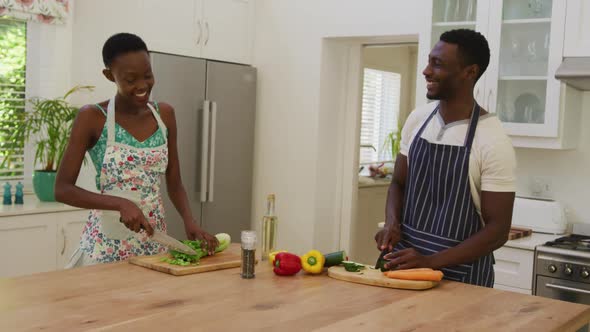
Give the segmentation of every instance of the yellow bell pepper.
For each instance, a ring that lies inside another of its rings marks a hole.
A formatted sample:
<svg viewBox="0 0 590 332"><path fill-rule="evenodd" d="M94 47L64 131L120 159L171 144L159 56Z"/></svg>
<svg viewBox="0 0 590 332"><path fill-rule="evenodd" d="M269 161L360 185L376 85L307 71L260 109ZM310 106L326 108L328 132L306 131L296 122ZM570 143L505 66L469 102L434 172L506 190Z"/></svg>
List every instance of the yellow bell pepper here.
<svg viewBox="0 0 590 332"><path fill-rule="evenodd" d="M270 253L269 252L268 259L269 257L269 262L274 268L274 263L276 255L279 253L284 252L288 252L284 250L280 250L278 251L274 251Z"/></svg>
<svg viewBox="0 0 590 332"><path fill-rule="evenodd" d="M322 253L317 250L311 250L306 254L301 257L302 268L308 273L314 274L318 274L322 272L323 267L325 263L325 258Z"/></svg>

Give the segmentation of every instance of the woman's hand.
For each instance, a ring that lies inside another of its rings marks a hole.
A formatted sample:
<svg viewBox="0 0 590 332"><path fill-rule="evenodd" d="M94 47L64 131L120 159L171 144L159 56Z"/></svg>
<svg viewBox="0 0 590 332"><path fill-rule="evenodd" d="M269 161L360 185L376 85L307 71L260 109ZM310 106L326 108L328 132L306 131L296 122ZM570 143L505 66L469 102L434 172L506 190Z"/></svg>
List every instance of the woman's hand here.
<svg viewBox="0 0 590 332"><path fill-rule="evenodd" d="M153 235L154 231L152 227L147 220L142 210L134 203L129 200L125 199L121 199L119 207L119 211L121 216L120 221L125 224L127 228L135 232L139 232L142 228L146 231L149 236Z"/></svg>
<svg viewBox="0 0 590 332"><path fill-rule="evenodd" d="M202 248L207 250L209 255L213 255L215 252L215 250L219 244L219 242L216 237L208 233L199 227L195 222L191 220L192 221L185 222L185 230L188 240L202 240Z"/></svg>

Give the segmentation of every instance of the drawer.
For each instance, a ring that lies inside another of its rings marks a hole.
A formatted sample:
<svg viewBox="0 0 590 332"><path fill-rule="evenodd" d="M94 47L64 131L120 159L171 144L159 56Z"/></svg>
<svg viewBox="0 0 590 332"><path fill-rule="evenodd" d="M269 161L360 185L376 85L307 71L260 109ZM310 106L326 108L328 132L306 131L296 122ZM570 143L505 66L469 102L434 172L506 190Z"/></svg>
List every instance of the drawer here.
<svg viewBox="0 0 590 332"><path fill-rule="evenodd" d="M496 264L494 265L495 275L495 283L510 287L522 289L532 289L534 251L504 247L502 247L494 252Z"/></svg>
<svg viewBox="0 0 590 332"><path fill-rule="evenodd" d="M509 291L523 294L532 295L532 290L530 289L524 289L512 287L500 284L499 284L496 282L492 288L502 290Z"/></svg>

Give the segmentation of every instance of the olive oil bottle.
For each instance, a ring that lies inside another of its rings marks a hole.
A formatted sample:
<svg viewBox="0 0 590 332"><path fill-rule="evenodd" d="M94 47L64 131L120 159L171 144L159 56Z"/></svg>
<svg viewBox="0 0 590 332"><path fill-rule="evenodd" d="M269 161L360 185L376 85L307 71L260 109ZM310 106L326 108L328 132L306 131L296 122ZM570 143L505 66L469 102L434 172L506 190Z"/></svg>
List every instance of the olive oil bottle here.
<svg viewBox="0 0 590 332"><path fill-rule="evenodd" d="M263 218L262 223L262 255L261 260L268 260L268 254L276 250L277 226L277 222L278 220L275 214L275 194L269 194L267 198L267 209L266 213Z"/></svg>

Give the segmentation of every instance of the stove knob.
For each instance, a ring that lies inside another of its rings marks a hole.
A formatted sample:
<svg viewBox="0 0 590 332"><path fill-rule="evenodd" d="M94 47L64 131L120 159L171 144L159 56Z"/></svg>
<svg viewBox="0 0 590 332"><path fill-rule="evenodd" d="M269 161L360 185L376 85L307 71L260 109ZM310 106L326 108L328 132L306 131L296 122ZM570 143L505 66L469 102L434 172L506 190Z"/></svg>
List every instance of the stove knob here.
<svg viewBox="0 0 590 332"><path fill-rule="evenodd" d="M548 271L551 273L555 273L557 270L556 266L554 265L549 265L548 267Z"/></svg>
<svg viewBox="0 0 590 332"><path fill-rule="evenodd" d="M590 276L590 272L589 271L584 269L584 270L581 271L581 277L585 279L589 277Z"/></svg>
<svg viewBox="0 0 590 332"><path fill-rule="evenodd" d="M564 270L564 273L567 275L571 275L573 272L572 268L568 266L566 266Z"/></svg>

